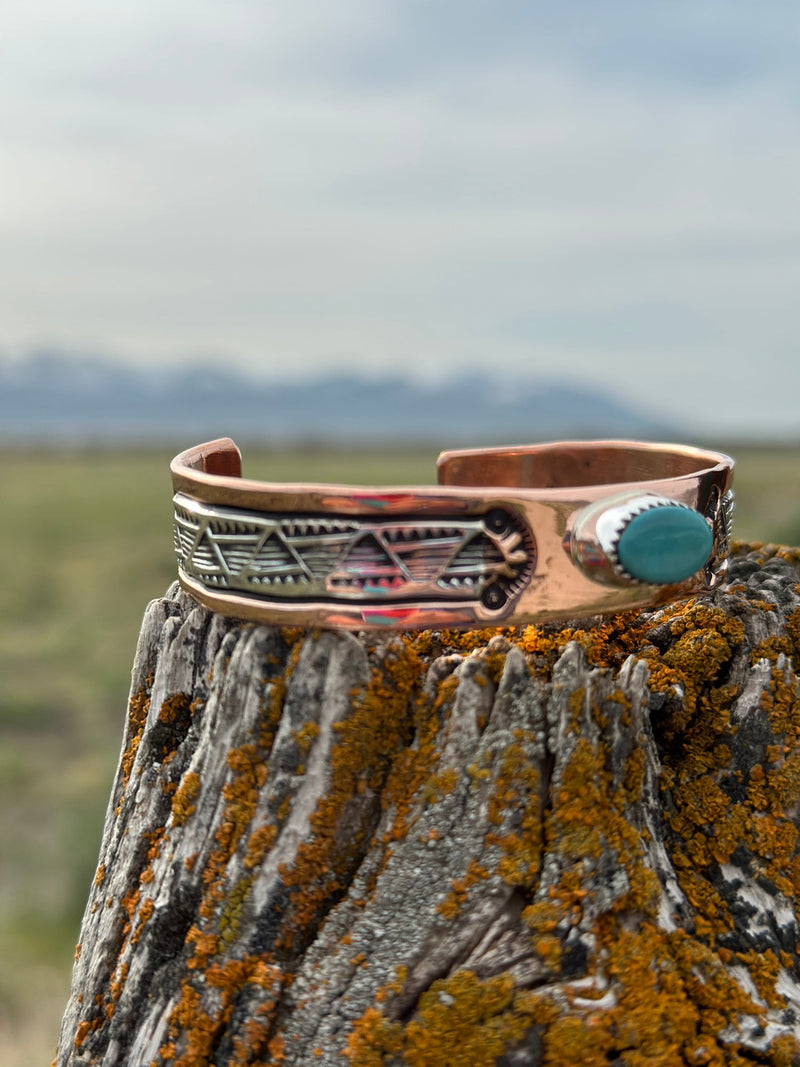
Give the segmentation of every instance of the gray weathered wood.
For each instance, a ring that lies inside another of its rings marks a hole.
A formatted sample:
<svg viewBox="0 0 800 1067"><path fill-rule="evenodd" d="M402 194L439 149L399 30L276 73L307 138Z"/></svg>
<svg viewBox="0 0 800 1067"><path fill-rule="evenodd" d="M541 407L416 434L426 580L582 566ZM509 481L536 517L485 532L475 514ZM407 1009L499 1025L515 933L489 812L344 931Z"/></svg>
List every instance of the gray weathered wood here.
<svg viewBox="0 0 800 1067"><path fill-rule="evenodd" d="M797 677L800 613L797 554L765 548L735 557L728 585L713 595L650 614L511 633L381 638L248 626L207 613L176 587L147 609L136 656L128 718L62 1029L57 1065L378 1065L519 1067L544 1063L791 1064L800 1047L800 848L800 694Z"/></svg>

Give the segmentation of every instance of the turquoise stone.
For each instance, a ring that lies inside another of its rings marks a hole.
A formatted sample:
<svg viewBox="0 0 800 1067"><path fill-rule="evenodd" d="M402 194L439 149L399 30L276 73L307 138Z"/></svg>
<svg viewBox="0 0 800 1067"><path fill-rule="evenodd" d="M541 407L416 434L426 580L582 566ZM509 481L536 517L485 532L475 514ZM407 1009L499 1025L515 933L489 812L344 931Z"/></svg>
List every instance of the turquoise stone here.
<svg viewBox="0 0 800 1067"><path fill-rule="evenodd" d="M702 515L688 508L665 505L649 509L630 520L620 537L617 552L620 563L630 575L644 582L655 584L670 584L684 580L699 571L710 557L713 546L712 530Z"/></svg>

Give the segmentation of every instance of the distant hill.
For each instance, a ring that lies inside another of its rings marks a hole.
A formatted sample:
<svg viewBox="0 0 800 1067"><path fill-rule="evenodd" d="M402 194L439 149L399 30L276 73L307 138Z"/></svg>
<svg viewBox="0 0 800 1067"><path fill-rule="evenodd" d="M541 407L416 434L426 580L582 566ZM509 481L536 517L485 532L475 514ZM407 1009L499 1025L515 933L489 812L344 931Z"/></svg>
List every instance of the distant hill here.
<svg viewBox="0 0 800 1067"><path fill-rule="evenodd" d="M564 382L498 381L474 374L427 387L398 378L366 379L347 373L304 381L276 382L248 377L237 370L221 371L200 366L147 372L115 363L48 353L13 363L0 363L0 440L24 443L34 441L138 444L152 440L187 444L219 436L267 443L395 441L399 443L444 442L449 445L538 440L576 436L673 437L676 429L652 412L635 410L590 387Z"/></svg>

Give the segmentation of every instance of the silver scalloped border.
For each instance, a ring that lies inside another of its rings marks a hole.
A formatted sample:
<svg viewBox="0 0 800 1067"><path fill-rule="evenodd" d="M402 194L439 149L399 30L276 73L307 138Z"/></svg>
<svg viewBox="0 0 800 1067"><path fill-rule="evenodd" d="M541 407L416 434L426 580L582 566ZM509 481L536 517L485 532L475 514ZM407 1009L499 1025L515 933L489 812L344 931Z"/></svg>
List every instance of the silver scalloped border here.
<svg viewBox="0 0 800 1067"><path fill-rule="evenodd" d="M626 528L634 518L649 511L665 507L676 507L702 514L692 507L682 502L656 494L651 494L638 497L603 512L597 522L597 539L616 576L631 584L640 585L665 586L677 583L657 583L647 582L631 574L621 563L618 553L619 542ZM611 533L603 528L604 520L613 522Z"/></svg>

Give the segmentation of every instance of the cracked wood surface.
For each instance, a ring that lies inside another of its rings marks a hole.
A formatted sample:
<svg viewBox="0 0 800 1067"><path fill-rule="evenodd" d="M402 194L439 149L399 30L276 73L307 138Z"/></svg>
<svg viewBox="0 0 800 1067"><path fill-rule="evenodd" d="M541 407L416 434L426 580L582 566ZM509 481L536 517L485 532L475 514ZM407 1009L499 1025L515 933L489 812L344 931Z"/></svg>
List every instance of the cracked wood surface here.
<svg viewBox="0 0 800 1067"><path fill-rule="evenodd" d="M137 650L128 716L95 878L85 912L56 1063L61 1067L187 1067L279 1064L366 1067L536 1067L540 1064L794 1064L800 1049L800 690L800 553L768 547L737 551L724 589L668 608L559 627L385 637L247 625L210 614L175 587L147 609Z"/></svg>

